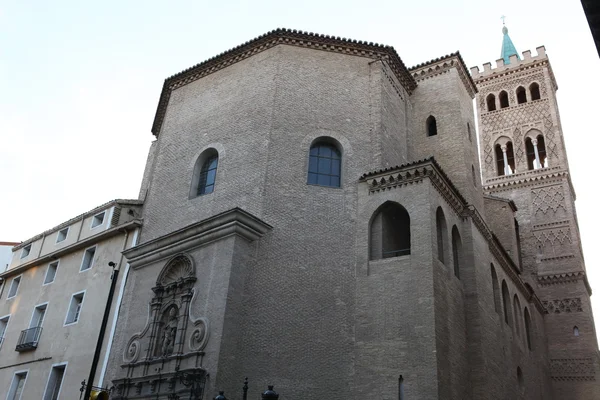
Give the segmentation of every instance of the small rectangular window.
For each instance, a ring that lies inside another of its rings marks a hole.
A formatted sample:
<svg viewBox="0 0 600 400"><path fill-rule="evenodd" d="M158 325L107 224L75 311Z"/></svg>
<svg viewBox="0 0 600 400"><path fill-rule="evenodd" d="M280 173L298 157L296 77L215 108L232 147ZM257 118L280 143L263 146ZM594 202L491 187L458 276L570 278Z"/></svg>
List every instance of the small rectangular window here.
<svg viewBox="0 0 600 400"><path fill-rule="evenodd" d="M94 215L92 221L91 227L92 229L99 226L103 224L105 216L105 212L101 212L101 213Z"/></svg>
<svg viewBox="0 0 600 400"><path fill-rule="evenodd" d="M85 251L80 269L80 271L84 271L89 269L91 268L93 264L93 260L95 255L96 247L92 247L85 250Z"/></svg>
<svg viewBox="0 0 600 400"><path fill-rule="evenodd" d="M59 231L57 235L56 242L57 243L59 243L65 240L67 237L69 229L69 227L68 227Z"/></svg>
<svg viewBox="0 0 600 400"><path fill-rule="evenodd" d="M14 376L8 393L7 400L20 400L23 390L27 376L27 371L22 372L17 372Z"/></svg>
<svg viewBox="0 0 600 400"><path fill-rule="evenodd" d="M80 315L84 297L84 292L78 293L72 296L65 322L65 325L73 324L78 322Z"/></svg>
<svg viewBox="0 0 600 400"><path fill-rule="evenodd" d="M9 315L8 315L1 318L0 319L0 345L1 347L3 342L10 317Z"/></svg>
<svg viewBox="0 0 600 400"><path fill-rule="evenodd" d="M12 280L11 285L9 289L8 296L7 298L9 299L15 297L18 291L21 279L21 276L17 276L19 277L16 277Z"/></svg>
<svg viewBox="0 0 600 400"><path fill-rule="evenodd" d="M50 263L47 270L44 281L44 285L51 283L55 280L56 272L57 274L57 269L59 265L59 261L55 261L55 262Z"/></svg>
<svg viewBox="0 0 600 400"><path fill-rule="evenodd" d="M20 258L22 259L26 257L30 254L31 250L31 244L27 245L28 246L23 247Z"/></svg>
<svg viewBox="0 0 600 400"><path fill-rule="evenodd" d="M47 307L47 303L45 304L39 305L35 307L33 315L30 324L29 328L35 328L42 327Z"/></svg>
<svg viewBox="0 0 600 400"><path fill-rule="evenodd" d="M66 367L66 365L59 365L57 366L53 366L51 370L45 392L42 400L58 400Z"/></svg>

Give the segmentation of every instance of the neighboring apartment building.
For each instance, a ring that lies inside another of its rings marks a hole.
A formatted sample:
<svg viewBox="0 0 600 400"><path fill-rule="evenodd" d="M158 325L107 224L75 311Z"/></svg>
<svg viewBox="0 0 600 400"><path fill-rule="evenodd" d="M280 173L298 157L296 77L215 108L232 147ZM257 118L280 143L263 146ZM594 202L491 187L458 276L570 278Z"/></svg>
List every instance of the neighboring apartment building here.
<svg viewBox="0 0 600 400"><path fill-rule="evenodd" d="M142 187L144 224L138 245L123 252L131 264L106 376L115 386L111 395L114 400L194 398L211 398L219 389L235 399L242 377L249 377L253 391L273 383L286 399L362 400L368 398L426 400L600 399L600 365L570 181L555 95L556 85L544 47L520 61L506 31L499 68L470 74L458 52L407 69L393 47L279 28L165 80L152 131L156 138L150 150ZM473 99L477 99L484 182L482 186Z"/></svg>
<svg viewBox="0 0 600 400"><path fill-rule="evenodd" d="M0 386L3 400L56 399L77 399L80 394L81 381L88 379L111 284L113 269L107 264L114 261L116 270L126 271L126 266L121 253L135 243L140 225L140 202L135 200L115 200L96 208L15 246L9 268L0 275L2 282L0 290ZM96 386L102 385L106 351L114 326L114 311L117 306L119 293L115 294L94 382ZM121 272L116 283L117 293L126 274Z"/></svg>
<svg viewBox="0 0 600 400"><path fill-rule="evenodd" d="M20 243L16 242L4 242L0 241L0 273L5 271L8 267L11 262L12 256L12 248Z"/></svg>

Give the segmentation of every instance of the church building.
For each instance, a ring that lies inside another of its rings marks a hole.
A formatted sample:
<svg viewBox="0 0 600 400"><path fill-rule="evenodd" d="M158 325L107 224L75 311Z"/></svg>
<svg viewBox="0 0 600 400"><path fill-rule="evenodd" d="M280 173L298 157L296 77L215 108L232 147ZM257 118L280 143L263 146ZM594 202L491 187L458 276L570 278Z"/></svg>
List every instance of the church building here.
<svg viewBox="0 0 600 400"><path fill-rule="evenodd" d="M228 399L239 399L247 376L249 399L258 399L268 384L284 399L362 400L367 399L433 400L600 399L598 348L574 202L574 195L556 100L557 85L544 47L518 55L505 27L502 55L494 67L468 69L458 52L407 69L397 52L389 46L285 29L274 30L166 79L152 129L154 135L140 192L143 222L136 245L123 251L129 267L104 380L112 383L111 400L213 398L221 390ZM475 103L479 124L476 130Z"/></svg>

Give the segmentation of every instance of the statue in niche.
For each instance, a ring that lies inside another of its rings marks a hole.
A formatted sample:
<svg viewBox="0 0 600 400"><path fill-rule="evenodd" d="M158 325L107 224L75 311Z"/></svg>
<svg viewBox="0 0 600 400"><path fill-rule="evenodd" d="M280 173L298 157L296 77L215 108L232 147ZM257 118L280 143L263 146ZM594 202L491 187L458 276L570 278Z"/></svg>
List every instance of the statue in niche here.
<svg viewBox="0 0 600 400"><path fill-rule="evenodd" d="M163 320L163 328L160 345L159 347L160 351L160 356L165 357L172 354L174 347L177 330L178 320L177 311L177 307L173 306L168 310L168 317L166 311Z"/></svg>

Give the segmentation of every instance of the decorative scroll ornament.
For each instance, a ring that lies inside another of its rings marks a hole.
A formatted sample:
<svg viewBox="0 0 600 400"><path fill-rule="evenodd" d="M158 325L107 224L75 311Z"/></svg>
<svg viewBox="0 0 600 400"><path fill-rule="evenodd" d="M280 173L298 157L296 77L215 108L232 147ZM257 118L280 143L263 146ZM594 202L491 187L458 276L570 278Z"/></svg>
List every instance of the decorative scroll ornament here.
<svg viewBox="0 0 600 400"><path fill-rule="evenodd" d="M194 351L198 351L202 350L206 346L208 339L208 322L205 318L201 318L195 322L195 328L191 335L189 340L189 344L190 350Z"/></svg>

